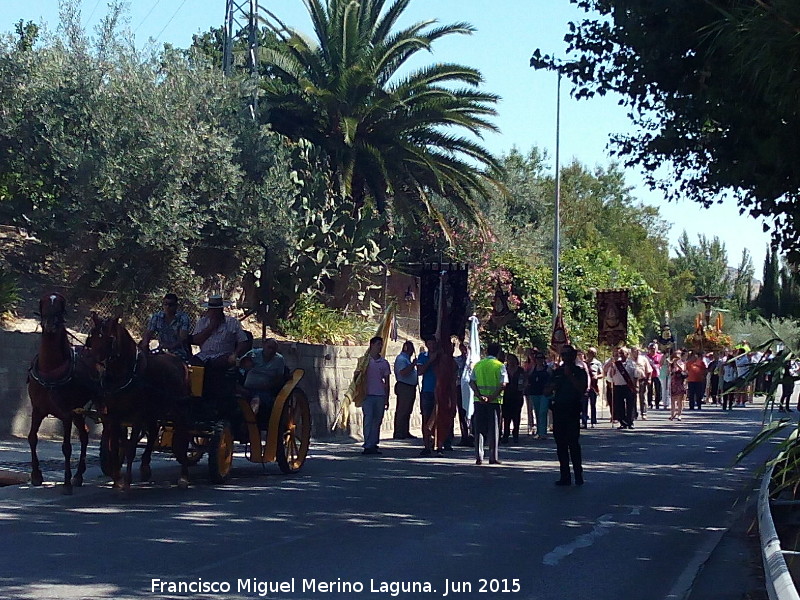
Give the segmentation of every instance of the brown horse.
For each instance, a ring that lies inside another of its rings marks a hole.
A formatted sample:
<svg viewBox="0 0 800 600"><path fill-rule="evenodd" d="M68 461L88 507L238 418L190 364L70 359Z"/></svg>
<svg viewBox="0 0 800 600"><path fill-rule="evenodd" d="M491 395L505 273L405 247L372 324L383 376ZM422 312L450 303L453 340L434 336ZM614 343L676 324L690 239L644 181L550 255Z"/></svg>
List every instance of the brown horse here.
<svg viewBox="0 0 800 600"><path fill-rule="evenodd" d="M93 314L93 325L86 343L92 357L103 366L101 378L101 400L105 413L103 418L104 442L109 444L108 454L112 462L111 470L115 488L128 489L132 480L132 467L137 447L143 433L147 433L147 443L141 461L140 473L143 481L150 480L150 460L160 421L170 419L174 424L173 452L181 465L181 477L178 483L183 487L188 485L188 463L186 455L189 441L187 412L189 393L187 367L179 357L171 354L153 354L142 352L128 331L119 321L118 317L102 319ZM120 456L120 443L126 465L125 476L121 476L121 463L116 459Z"/></svg>
<svg viewBox="0 0 800 600"><path fill-rule="evenodd" d="M81 486L86 468L86 454L89 436L81 409L97 397L97 382L93 365L74 348L69 343L65 324L66 300L63 295L56 293L42 295L39 302L40 323L42 331L38 353L35 357L29 370L27 384L32 410L31 424L28 439L31 450L31 483L35 486L42 485L43 478L36 450L40 425L47 415L52 415L61 421L63 428L62 450L65 458L64 484L61 492L71 495L73 486ZM80 454L76 474L72 478L71 467L71 430L74 422L80 441Z"/></svg>

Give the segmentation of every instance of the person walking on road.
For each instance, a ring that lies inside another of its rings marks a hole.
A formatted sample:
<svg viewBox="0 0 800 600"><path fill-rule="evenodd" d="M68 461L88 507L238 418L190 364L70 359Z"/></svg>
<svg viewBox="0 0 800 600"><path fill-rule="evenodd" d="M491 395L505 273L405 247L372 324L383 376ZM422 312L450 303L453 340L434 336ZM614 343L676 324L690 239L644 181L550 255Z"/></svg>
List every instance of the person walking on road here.
<svg viewBox="0 0 800 600"><path fill-rule="evenodd" d="M490 464L500 464L498 448L499 444L499 424L504 387L509 383L505 365L497 358L502 349L498 343L494 342L489 344L487 351L487 357L477 363L474 368L470 384L475 393L473 423L474 429L476 465L482 465L484 457L484 445L488 439Z"/></svg>
<svg viewBox="0 0 800 600"><path fill-rule="evenodd" d="M707 367L700 352L692 351L688 361L685 366L687 375L686 381L689 404L689 410L701 410L705 391L705 384L707 373Z"/></svg>
<svg viewBox="0 0 800 600"><path fill-rule="evenodd" d="M606 376L610 378L613 384L612 407L612 418L620 423L618 430L633 429L633 420L637 389L635 382L636 365L629 357L629 348L621 347L616 350L616 359L610 359L604 367Z"/></svg>
<svg viewBox="0 0 800 600"><path fill-rule="evenodd" d="M511 434L514 444L519 443L519 433L522 407L524 402L523 397L525 383L525 373L520 366L518 357L514 354L507 354L506 359L506 364L509 382L504 391L502 409L503 432L501 441L505 444L509 443L509 437Z"/></svg>
<svg viewBox="0 0 800 600"><path fill-rule="evenodd" d="M570 465L571 460L576 485L584 484L581 450L579 439L582 400L589 387L589 377L587 370L576 364L577 352L572 346L568 345L561 350L562 365L554 370L551 382L553 397L551 401L553 416L553 432L560 468L560 479L554 483L559 486L568 486L572 484Z"/></svg>
<svg viewBox="0 0 800 600"><path fill-rule="evenodd" d="M682 352L678 350L673 352L669 362L670 368L670 379L671 415L669 419L680 421L683 408L683 404L687 391L685 380L687 376L685 365L682 359Z"/></svg>

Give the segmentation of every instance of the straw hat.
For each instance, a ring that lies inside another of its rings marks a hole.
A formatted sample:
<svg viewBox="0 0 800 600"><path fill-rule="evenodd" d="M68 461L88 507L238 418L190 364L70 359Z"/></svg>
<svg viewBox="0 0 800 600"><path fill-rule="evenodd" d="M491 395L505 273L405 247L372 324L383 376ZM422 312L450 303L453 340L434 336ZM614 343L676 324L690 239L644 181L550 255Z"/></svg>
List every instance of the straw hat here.
<svg viewBox="0 0 800 600"><path fill-rule="evenodd" d="M222 309L231 306L231 302L223 299L222 295L213 295L208 297L207 301L200 304L201 308L214 309Z"/></svg>

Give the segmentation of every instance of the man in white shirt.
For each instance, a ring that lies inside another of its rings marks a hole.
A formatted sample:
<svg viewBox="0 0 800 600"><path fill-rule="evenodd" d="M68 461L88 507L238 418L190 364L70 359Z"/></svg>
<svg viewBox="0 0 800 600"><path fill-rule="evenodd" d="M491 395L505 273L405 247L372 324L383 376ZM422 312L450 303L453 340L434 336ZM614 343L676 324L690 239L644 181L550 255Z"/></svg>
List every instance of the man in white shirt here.
<svg viewBox="0 0 800 600"><path fill-rule="evenodd" d="M647 392L648 384L652 377L653 369L652 365L644 353L638 348L632 346L630 356L631 360L635 363L635 374L634 381L637 389L636 394L636 398L638 401L638 412L634 409L634 418L642 417L643 421L647 419Z"/></svg>
<svg viewBox="0 0 800 600"><path fill-rule="evenodd" d="M611 403L613 419L620 423L619 430L634 429L633 420L635 405L635 392L637 392L635 381L636 365L629 357L629 351L626 347L617 348L615 358L607 362L604 368L604 374L613 382L613 390Z"/></svg>

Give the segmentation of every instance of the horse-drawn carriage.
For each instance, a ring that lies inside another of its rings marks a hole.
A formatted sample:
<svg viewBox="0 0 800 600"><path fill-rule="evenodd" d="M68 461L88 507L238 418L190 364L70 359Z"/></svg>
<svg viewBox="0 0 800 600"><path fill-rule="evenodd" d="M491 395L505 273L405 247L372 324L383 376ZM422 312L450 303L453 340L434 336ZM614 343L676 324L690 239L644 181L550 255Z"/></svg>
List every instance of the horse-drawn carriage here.
<svg viewBox="0 0 800 600"><path fill-rule="evenodd" d="M265 427L260 424L248 400L240 395L231 396L236 400L236 411L229 415L223 415L211 405L220 403L218 399L203 396L202 387L195 384L189 403L190 418L186 456L189 467L198 464L204 455L208 455L208 475L211 483L224 483L230 476L236 442L245 444L247 460L254 463L276 463L284 474L297 473L303 465L308 452L310 436L310 410L306 395L297 385L304 373L302 369L294 369L276 398ZM173 454L175 422L167 419L159 422L159 426L152 450ZM113 467L110 435L104 430L100 450L101 467L105 475L112 476ZM130 423L123 423L120 432L120 442L130 443ZM190 377L199 378L197 368L189 367ZM148 438L144 448L151 442Z"/></svg>
<svg viewBox="0 0 800 600"><path fill-rule="evenodd" d="M244 444L248 460L257 463L277 462L283 473L295 473L302 467L308 452L311 424L308 400L297 384L304 374L300 368L292 372L276 395L270 412L258 419L247 398L237 396L234 368L206 379L202 387L196 384L202 377L202 369L195 369L193 383L188 366L178 357L169 353L151 354L141 350L118 318L101 319L95 315L83 356L69 349L64 324L65 301L59 294L42 297L40 303L43 337L28 385L34 412L29 436L32 452L32 482L39 485L42 479L36 456L36 434L43 415L54 414L65 423L65 469L64 492L70 493L73 485L81 485L86 453L85 416L96 417L103 425L100 455L103 472L113 478L116 487L127 487L132 481L132 465L140 439L145 439L140 468L143 481L151 478L150 460L153 449L171 453L181 465L180 487L188 485L190 468L208 454L209 479L215 483L223 483L230 476L236 441ZM74 421L81 435L81 456L76 477L71 477L69 432ZM48 379L49 372L59 372L58 381Z"/></svg>

